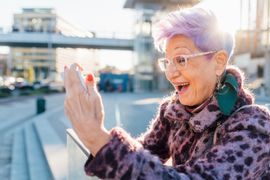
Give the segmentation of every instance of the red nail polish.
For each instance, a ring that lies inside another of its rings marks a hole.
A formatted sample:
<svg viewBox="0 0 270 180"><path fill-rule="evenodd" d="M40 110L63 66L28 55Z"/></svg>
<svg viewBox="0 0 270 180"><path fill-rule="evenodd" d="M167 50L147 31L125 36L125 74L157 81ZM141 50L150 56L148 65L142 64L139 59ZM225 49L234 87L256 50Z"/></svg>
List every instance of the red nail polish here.
<svg viewBox="0 0 270 180"><path fill-rule="evenodd" d="M90 82L93 81L94 77L92 73L91 73L87 75L86 80L86 81Z"/></svg>

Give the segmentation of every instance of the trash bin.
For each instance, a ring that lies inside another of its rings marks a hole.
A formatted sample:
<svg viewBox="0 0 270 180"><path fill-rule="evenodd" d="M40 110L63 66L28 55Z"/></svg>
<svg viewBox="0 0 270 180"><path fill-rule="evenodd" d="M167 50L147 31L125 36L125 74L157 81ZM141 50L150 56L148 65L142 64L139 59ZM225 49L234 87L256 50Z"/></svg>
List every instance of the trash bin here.
<svg viewBox="0 0 270 180"><path fill-rule="evenodd" d="M38 97L36 101L36 110L37 114L39 114L45 112L46 108L46 100L42 97Z"/></svg>

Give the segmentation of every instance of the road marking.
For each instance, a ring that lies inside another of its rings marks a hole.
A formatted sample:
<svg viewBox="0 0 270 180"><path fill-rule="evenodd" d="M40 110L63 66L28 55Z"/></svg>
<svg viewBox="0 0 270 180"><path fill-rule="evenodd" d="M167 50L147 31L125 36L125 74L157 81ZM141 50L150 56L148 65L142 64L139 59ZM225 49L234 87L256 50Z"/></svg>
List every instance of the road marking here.
<svg viewBox="0 0 270 180"><path fill-rule="evenodd" d="M162 100L164 98L144 98L146 99L142 99L134 101L133 104L138 105L144 105L155 104L159 104Z"/></svg>
<svg viewBox="0 0 270 180"><path fill-rule="evenodd" d="M120 116L120 112L118 104L116 104L115 109L115 113L116 125L117 127L121 127L121 121Z"/></svg>

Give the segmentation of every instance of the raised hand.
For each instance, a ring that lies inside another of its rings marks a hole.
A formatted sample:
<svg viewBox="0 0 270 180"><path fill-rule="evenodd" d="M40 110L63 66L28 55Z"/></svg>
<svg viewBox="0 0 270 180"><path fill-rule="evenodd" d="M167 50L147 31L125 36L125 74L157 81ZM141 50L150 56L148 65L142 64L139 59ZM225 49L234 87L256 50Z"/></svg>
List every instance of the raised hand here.
<svg viewBox="0 0 270 180"><path fill-rule="evenodd" d="M66 66L64 73L64 83L66 90L65 107L65 111L72 125L74 130L77 134L80 139L94 156L98 150L109 141L109 133L104 127L103 120L104 122L104 110L101 97L97 90L95 83L95 79L93 74L89 74L86 79L86 82L81 82L80 77L80 72L77 72L83 69L77 64L72 64L69 69ZM86 90L82 84L81 83L86 83Z"/></svg>

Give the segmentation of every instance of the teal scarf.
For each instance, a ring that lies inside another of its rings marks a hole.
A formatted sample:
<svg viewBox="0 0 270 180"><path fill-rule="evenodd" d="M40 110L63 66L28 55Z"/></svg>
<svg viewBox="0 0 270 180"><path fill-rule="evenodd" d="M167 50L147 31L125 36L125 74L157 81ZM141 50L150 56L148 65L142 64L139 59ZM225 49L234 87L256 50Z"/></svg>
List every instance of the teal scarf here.
<svg viewBox="0 0 270 180"><path fill-rule="evenodd" d="M215 93L215 96L218 102L219 107L221 111L224 115L230 115L234 107L238 97L238 93L239 85L238 85L236 77L235 78L232 74L226 73L224 78L223 79L222 85L221 88L217 89Z"/></svg>

